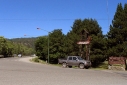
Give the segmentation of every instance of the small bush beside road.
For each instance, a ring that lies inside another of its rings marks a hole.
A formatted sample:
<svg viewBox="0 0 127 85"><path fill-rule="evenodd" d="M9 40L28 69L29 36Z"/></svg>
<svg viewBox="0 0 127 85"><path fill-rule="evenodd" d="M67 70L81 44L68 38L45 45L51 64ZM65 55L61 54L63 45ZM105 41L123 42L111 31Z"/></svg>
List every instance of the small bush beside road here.
<svg viewBox="0 0 127 85"><path fill-rule="evenodd" d="M38 63L46 64L46 62L42 60L37 57L34 58L33 57L30 61Z"/></svg>

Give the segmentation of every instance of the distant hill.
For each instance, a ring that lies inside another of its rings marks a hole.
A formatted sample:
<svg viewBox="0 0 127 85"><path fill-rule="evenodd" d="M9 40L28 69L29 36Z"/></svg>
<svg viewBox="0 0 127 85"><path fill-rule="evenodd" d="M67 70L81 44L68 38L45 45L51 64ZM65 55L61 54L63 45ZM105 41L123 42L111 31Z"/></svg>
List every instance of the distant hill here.
<svg viewBox="0 0 127 85"><path fill-rule="evenodd" d="M37 37L31 37L29 38L18 38L8 39L8 40L13 42L16 43L20 43L28 47L33 48L34 48L35 40L36 42Z"/></svg>

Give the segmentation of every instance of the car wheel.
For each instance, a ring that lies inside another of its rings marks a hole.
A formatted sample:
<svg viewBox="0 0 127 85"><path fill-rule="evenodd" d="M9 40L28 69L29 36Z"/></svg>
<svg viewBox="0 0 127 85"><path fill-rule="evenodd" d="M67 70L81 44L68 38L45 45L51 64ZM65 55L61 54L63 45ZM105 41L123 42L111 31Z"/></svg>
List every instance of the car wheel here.
<svg viewBox="0 0 127 85"><path fill-rule="evenodd" d="M89 69L89 67L84 67L87 69Z"/></svg>
<svg viewBox="0 0 127 85"><path fill-rule="evenodd" d="M68 66L66 65L68 64L64 63L61 65L65 68Z"/></svg>
<svg viewBox="0 0 127 85"><path fill-rule="evenodd" d="M67 66L70 68L72 68L72 66Z"/></svg>
<svg viewBox="0 0 127 85"><path fill-rule="evenodd" d="M82 69L84 69L84 64L79 64L79 68Z"/></svg>

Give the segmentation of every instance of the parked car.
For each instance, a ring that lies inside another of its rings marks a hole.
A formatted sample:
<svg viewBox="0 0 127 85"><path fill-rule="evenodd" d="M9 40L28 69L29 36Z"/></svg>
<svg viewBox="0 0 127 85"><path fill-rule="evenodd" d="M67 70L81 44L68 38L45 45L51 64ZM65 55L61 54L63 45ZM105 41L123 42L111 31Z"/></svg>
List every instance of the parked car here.
<svg viewBox="0 0 127 85"><path fill-rule="evenodd" d="M67 67L77 66L81 69L85 69L83 68L89 69L87 68L91 67L91 62L89 60L85 60L83 59L79 56L68 56L67 58L63 59L58 59L58 62L60 65L61 63L64 68Z"/></svg>
<svg viewBox="0 0 127 85"><path fill-rule="evenodd" d="M22 57L22 54L18 54L18 57Z"/></svg>

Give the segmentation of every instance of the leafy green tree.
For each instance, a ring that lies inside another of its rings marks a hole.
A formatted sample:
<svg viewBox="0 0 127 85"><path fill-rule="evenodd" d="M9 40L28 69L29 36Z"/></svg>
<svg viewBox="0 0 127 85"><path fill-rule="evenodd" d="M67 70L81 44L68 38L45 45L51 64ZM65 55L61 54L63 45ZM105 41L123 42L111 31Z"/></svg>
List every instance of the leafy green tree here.
<svg viewBox="0 0 127 85"><path fill-rule="evenodd" d="M12 43L4 38L5 37L0 37L0 54L4 55L4 57L12 56L13 52L13 48L14 48Z"/></svg>
<svg viewBox="0 0 127 85"><path fill-rule="evenodd" d="M40 36L42 37L38 37L35 43L35 46L36 54L39 58L43 60L47 60L48 58L48 37L46 36Z"/></svg>
<svg viewBox="0 0 127 85"><path fill-rule="evenodd" d="M13 56L14 52L14 44L12 42L8 41L7 41L6 45L7 47L6 52L7 50L7 56L11 56L9 57Z"/></svg>
<svg viewBox="0 0 127 85"><path fill-rule="evenodd" d="M49 56L50 54L50 63L57 63L58 62L58 58L62 58L65 57L65 48L64 50L65 45L64 41L65 39L65 35L63 34L61 29L56 29L50 33L49 38L50 44L49 42L50 47L49 51L50 49L49 53L50 52Z"/></svg>
<svg viewBox="0 0 127 85"><path fill-rule="evenodd" d="M108 39L108 49L107 53L108 57L113 56L118 56L116 57L123 56L127 56L127 19L126 21L127 17L127 4L123 5L125 6L123 8L121 3L119 3L117 7L116 12L114 16L114 20L113 18L112 23L110 26L110 30L107 35Z"/></svg>
<svg viewBox="0 0 127 85"><path fill-rule="evenodd" d="M5 57L7 57L7 52L8 48L6 44L7 44L7 40L3 37L0 37L0 54L4 56Z"/></svg>
<svg viewBox="0 0 127 85"><path fill-rule="evenodd" d="M62 58L65 57L65 50L67 50L63 47L65 47L65 41L64 43L65 39L65 35L63 34L61 29L55 29L54 31L50 32L48 36L44 36L40 37L36 40L35 45L36 55L39 56L40 59L44 60L48 60L48 47L49 49L49 62L52 63L58 63L58 58ZM48 45L48 41L49 43L49 48Z"/></svg>

